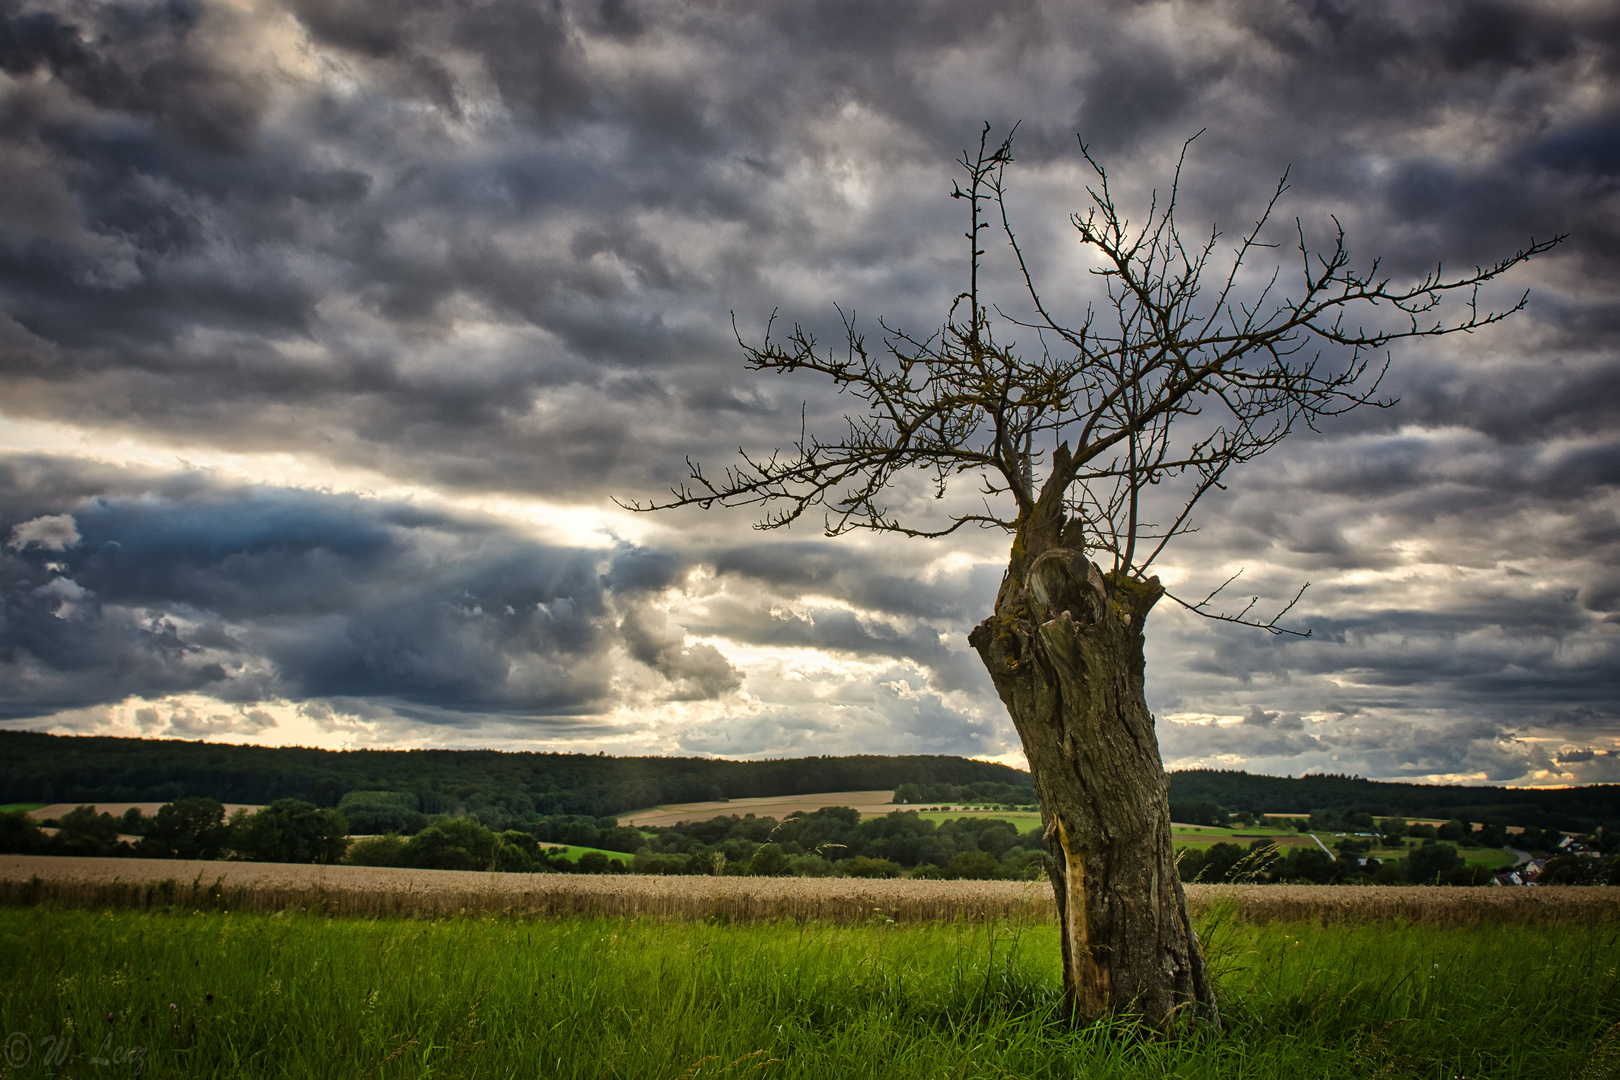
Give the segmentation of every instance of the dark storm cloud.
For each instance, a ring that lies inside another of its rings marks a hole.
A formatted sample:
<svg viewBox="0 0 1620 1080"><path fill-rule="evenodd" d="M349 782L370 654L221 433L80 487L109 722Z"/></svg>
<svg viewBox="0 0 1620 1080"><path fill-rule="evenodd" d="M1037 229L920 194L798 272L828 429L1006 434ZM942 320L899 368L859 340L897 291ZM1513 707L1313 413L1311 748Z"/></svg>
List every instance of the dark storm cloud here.
<svg viewBox="0 0 1620 1080"><path fill-rule="evenodd" d="M678 482L688 453L712 467L793 441L801 418L827 432L845 404L813 381L754 378L740 367L729 312L753 341L774 309L836 341L834 304L926 334L961 287L961 205L950 201L951 160L988 119L999 132L1022 120L1009 186L1032 266L1055 306L1083 312L1088 288L1064 222L1082 199L1076 132L1108 163L1116 188L1143 208L1194 131L1181 197L1190 233L1245 228L1286 168L1291 186L1273 224L1286 264L1295 216L1317 241L1339 215L1356 258L1399 277L1500 258L1538 236L1570 239L1485 301L1509 305L1532 286L1528 309L1489 333L1399 348L1384 388L1398 405L1348 416L1235 478L1173 560L1196 596L1246 564L1245 588L1285 600L1305 579L1317 582L1295 613L1311 640L1275 642L1157 612L1149 673L1154 708L1248 720L1166 730L1167 748L1329 768L1336 753L1368 774L1614 768L1613 756L1569 756L1617 732L1613 678L1619 566L1620 296L1620 18L1600 6L1526 2L886 3L725 4L295 0L237 7L192 0L0 0L0 410L104 436L223 451L288 452L425 486L601 507ZM995 594L1001 542L962 537L972 569L923 570L942 548L743 540L744 514L667 518L658 544L606 553L535 545L498 525L369 500L221 486L198 474L146 475L11 456L0 524L33 530L5 547L7 700L14 715L138 693L396 702L437 724L494 724L500 715L595 716L629 702L621 675L659 700L719 700L747 682L716 641L890 663L896 690L840 689L842 739L864 724L901 740L913 708L953 746L995 749L996 700L961 639ZM784 692L776 710L696 733L688 749L799 747L822 705ZM1013 311L1026 309L999 242L988 247L984 284ZM60 547L50 519L66 514L82 539ZM1531 751L1567 731L1569 753Z"/></svg>
<svg viewBox="0 0 1620 1080"><path fill-rule="evenodd" d="M873 25L870 7L746 13L493 3L474 6L301 4L290 12L335 66L373 85L370 93L348 97L281 75L286 114L267 122L258 106L227 110L231 136L199 141L151 95L107 95L70 73L94 68L142 86L186 69L197 101L258 103L286 57L253 45L253 32L291 32L273 11L252 22L201 6L160 33L109 30L126 9L9 8L14 71L32 75L10 136L21 174L64 218L51 232L22 220L0 268L7 310L25 332L6 361L37 408L161 428L183 417L191 436L224 443L291 438L278 409L241 414L274 401L326 422L333 456L452 483L513 484L519 460L549 460L523 484L564 490L644 469L626 448L669 433L633 429L617 369L651 367L657 375L636 389L699 417L725 401L732 371L708 372L709 358L733 355L721 298L755 292L762 257L875 265L895 252L857 228L844 243L814 237L813 212L847 212L837 195L782 178L842 149L802 129L846 104L881 99L922 123L930 121L912 69L928 51L997 22L978 7L894 9ZM452 322L471 316L503 327L514 339L466 366L449 336ZM560 386L575 387L587 406L568 424L526 425L537 399ZM790 37L811 48L811 65L780 64ZM902 64L862 64L851 49L886 54L901 44ZM663 61L672 38L703 54L689 63ZM446 354L422 364L406 358L425 344ZM900 163L916 151L902 140L882 155ZM393 434L410 430L414 452L403 454Z"/></svg>
<svg viewBox="0 0 1620 1080"><path fill-rule="evenodd" d="M1391 436L1301 444L1293 462L1274 461L1253 470L1231 497L1210 508L1210 530L1193 539L1190 553L1265 568L1241 590L1285 599L1302 580L1317 581L1286 625L1311 632L1309 639L1225 633L1168 611L1157 615L1161 637L1150 644L1150 697L1164 713L1249 714L1245 723L1171 727L1163 736L1168 754L1184 762L1232 755L1277 771L1307 767L1340 771L1347 761L1371 776L1471 775L1501 781L1523 780L1546 768L1568 780L1613 780L1612 762L1550 756L1545 743L1614 741L1620 730L1620 637L1614 633L1614 565L1620 558L1620 522L1611 482L1572 481L1568 453L1529 454L1468 433L1433 438ZM1312 715L1302 731L1281 741L1254 728L1262 704L1280 714Z"/></svg>
<svg viewBox="0 0 1620 1080"><path fill-rule="evenodd" d="M24 410L165 430L182 421L190 437L225 444L285 444L313 420L333 457L445 483L590 492L610 476L635 485L678 464L680 448L725 450L724 430L757 442L781 436L794 403L767 399L738 414L728 306L751 328L776 304L825 322L832 298L915 323L950 294L934 246L954 233L947 161L981 119L1026 121L1020 151L1034 165L1073 158L1071 123L1138 172L1131 155L1225 118L1210 134L1201 200L1225 218L1292 160L1298 198L1364 202L1392 259L1466 258L1578 223L1583 252L1603 250L1570 214L1592 200L1545 197L1559 178L1606 176L1599 117L1549 129L1541 115L1569 90L1568 66L1610 47L1614 21L1561 15L1526 6L1218 5L1179 14L1223 34L1170 31L1156 5L991 8L977 4L702 7L581 4L303 3L241 16L210 5L28 5L9 0L4 68L18 77L6 134L17 189L52 205L46 219L18 207L0 254L0 296L25 335L5 356ZM1505 70L1526 80L1509 114L1536 130L1507 131L1466 156L1380 147L1392 134L1474 106ZM876 282L827 297L795 295L791 279L847 271ZM289 64L298 34L360 94ZM456 335L470 320L501 331L472 351ZM1347 185L1372 153L1390 159L1378 175ZM933 199L906 190L908 175L928 176ZM559 419L548 406L562 392L580 406ZM651 408L674 422L641 423Z"/></svg>
<svg viewBox="0 0 1620 1080"><path fill-rule="evenodd" d="M151 5L115 4L96 10L82 8L73 14L7 0L0 8L0 69L13 76L25 77L46 71L84 101L99 108L143 116L183 145L218 152L242 151L250 146L269 92L267 86L232 69L196 31L206 12L203 4L181 0ZM93 19L93 28L74 16Z"/></svg>
<svg viewBox="0 0 1620 1080"><path fill-rule="evenodd" d="M935 692L964 691L983 697L986 680L976 655L965 648L967 631L989 612L1002 571L996 566L978 562L955 571L932 569L902 546L858 551L836 539L816 542L790 541L702 551L701 561L724 581L737 581L739 586L687 618L686 626L692 633L718 635L752 645L819 649L866 659L883 657L914 662L925 672L928 685Z"/></svg>
<svg viewBox="0 0 1620 1080"><path fill-rule="evenodd" d="M628 611L619 626L628 650L633 657L662 675L677 687L673 700L698 700L715 698L741 685L740 675L721 652L711 645L700 643L687 646L683 629L670 625L667 613L650 605L637 605Z"/></svg>
<svg viewBox="0 0 1620 1080"><path fill-rule="evenodd" d="M683 732L679 744L681 752L736 756L758 752L757 747L767 747L773 756L825 754L829 747L880 747L891 753L994 755L1006 752L1006 742L997 722L966 720L960 711L930 693L900 695L887 685L836 696L789 702L770 712L696 724Z"/></svg>
<svg viewBox="0 0 1620 1080"><path fill-rule="evenodd" d="M608 704L609 650L618 642L678 686L682 697L711 697L735 686L735 675L711 647L682 648L680 640L633 613L620 626L614 604L637 604L652 556L630 548L620 553L559 548L520 539L494 524L370 500L275 489L220 487L206 482L142 484L140 476L105 477L96 485L69 463L12 461L5 475L4 506L61 512L0 522L11 541L0 552L4 621L0 636L0 694L10 717L184 691L204 691L226 700L374 698L442 712L504 712L528 715L591 713ZM100 487L89 499L43 506L43 490Z"/></svg>
<svg viewBox="0 0 1620 1080"><path fill-rule="evenodd" d="M831 571L826 545L795 546L796 575L744 574L733 556L716 579L741 588L708 596L703 611L674 622L668 600L690 591L687 578L702 564L692 556L625 544L607 549L565 549L520 538L495 522L361 497L221 484L204 472L165 476L36 457L10 459L0 471L0 536L0 700L9 719L191 691L246 704L267 698L317 703L386 702L390 712L434 726L481 726L500 716L557 717L543 726L551 736L568 733L571 723L623 704L615 649L650 673L653 701L705 701L739 689L743 675L718 648L686 637L713 633L743 645L817 648L869 660L887 658L920 666L935 695L962 686L958 660L939 644L939 624L881 606L881 598L927 591L876 560L843 560L816 595L862 598L870 610L816 609L811 615L783 614L776 607L800 600L818 562ZM183 706L168 723L179 734L219 718L193 718Z"/></svg>
<svg viewBox="0 0 1620 1080"><path fill-rule="evenodd" d="M827 669L786 687L755 683L752 711L675 734L661 747L689 752L724 743L739 754L872 750L1000 753L1006 748L999 720L942 697L967 685L960 657L939 647L939 627L902 612L814 607L808 618L774 618L769 609L807 596L668 552L627 545L582 551L521 540L495 522L358 497L222 484L204 472L163 476L37 457L6 462L2 504L27 517L0 520L0 696L5 720L22 725L69 709L82 712L56 721L73 732L106 730L94 709L145 697L128 719L143 733L170 737L257 738L274 735L279 721L258 702L291 703L320 728L453 745L638 737L646 722L613 713L632 701L646 707L727 699L744 684L743 672L716 646L687 637L713 628L732 646L813 648L880 666L872 684ZM675 620L669 603L694 595L691 574L707 567L701 607ZM863 574L881 578L893 570L870 559L839 576L857 597ZM172 698L190 692L213 699L213 706Z"/></svg>
<svg viewBox="0 0 1620 1080"><path fill-rule="evenodd" d="M988 572L979 566L963 572L959 580L934 583L934 588L917 580L912 565L892 565L893 554L852 551L849 545L835 541L792 541L723 549L706 556L718 574L732 574L766 583L775 595L790 597L816 595L879 609L887 613L939 620L958 620L983 617L974 605L989 587L992 592L998 581L986 580Z"/></svg>

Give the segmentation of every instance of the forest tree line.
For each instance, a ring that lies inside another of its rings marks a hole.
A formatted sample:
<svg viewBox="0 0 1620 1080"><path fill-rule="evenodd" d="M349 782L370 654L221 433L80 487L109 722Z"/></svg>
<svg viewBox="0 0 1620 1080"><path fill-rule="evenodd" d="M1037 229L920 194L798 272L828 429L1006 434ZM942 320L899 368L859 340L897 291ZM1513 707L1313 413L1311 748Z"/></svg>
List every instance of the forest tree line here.
<svg viewBox="0 0 1620 1080"><path fill-rule="evenodd" d="M22 811L0 812L0 853L101 857L171 858L211 860L227 857L256 862L337 863L347 851L349 825L341 812L293 799L279 800L256 811L239 810L227 820L223 804L209 798L189 798L161 806L154 817L147 817L136 807L123 814L97 813L93 806L83 805L57 819L37 823Z"/></svg>
<svg viewBox="0 0 1620 1080"><path fill-rule="evenodd" d="M833 807L777 818L729 815L664 827L629 828L611 817L559 815L490 822L475 816L423 815L396 792L362 792L339 809L319 808L300 800L279 800L256 812L241 810L229 817L219 801L195 796L164 805L150 818L134 807L120 817L84 806L48 823L54 835L19 811L0 814L0 853L352 864L425 869L705 875L901 877L1024 879L1042 874L1044 846L1039 827L1022 832L1004 820L973 818L935 821L909 810L864 820L855 808ZM379 835L350 837L352 828L402 825ZM573 859L568 848L590 848Z"/></svg>
<svg viewBox="0 0 1620 1080"><path fill-rule="evenodd" d="M1620 785L1594 785L1564 788L1521 788L1486 786L1436 785L1368 780L1362 777L1331 774L1279 777L1250 774L1242 771L1197 769L1170 773L1170 796L1173 802L1206 804L1256 817L1264 814L1359 813L1375 818L1398 816L1444 820L1493 821L1589 833L1605 823L1620 824ZM1173 820L1186 821L1172 807Z"/></svg>
<svg viewBox="0 0 1620 1080"><path fill-rule="evenodd" d="M950 803L976 803L1038 809L1038 796L1030 783L1010 784L981 781L969 784L931 783L911 783L899 785L895 790L892 802L898 805L912 805Z"/></svg>
<svg viewBox="0 0 1620 1080"><path fill-rule="evenodd" d="M401 792L422 820L438 814L468 814L499 832L542 816L573 815L604 817L669 803L866 790L893 790L896 804L943 802L1034 806L1036 799L1028 774L1001 764L948 756L851 756L752 761L468 750L325 750L0 731L0 803L170 802L189 796L260 805L290 798L333 809L356 792ZM1186 770L1169 774L1172 818L1181 823L1210 825L1272 814L1354 814L1528 825L1590 834L1604 824L1620 825L1620 784L1546 790L1379 782L1351 776L1317 775L1288 778L1219 770Z"/></svg>
<svg viewBox="0 0 1620 1080"><path fill-rule="evenodd" d="M52 822L53 836L19 810L0 815L0 853L322 863L429 869L678 875L899 877L1031 881L1045 876L1047 851L1039 825L1021 831L1010 821L985 817L938 818L905 809L863 820L858 810L842 806L790 814L785 818L728 815L663 827L629 827L610 817L559 815L489 821L468 815L422 815L405 792L354 792L335 809L282 799L256 812L240 810L228 818L218 800L193 797L162 806L152 818L133 807L119 818L84 805ZM1256 839L1246 847L1229 841L1179 852L1178 873L1186 882L1485 885L1491 872L1464 863L1458 847L1503 846L1510 838L1499 825L1478 830L1460 819L1437 825L1387 818L1377 823L1319 814L1316 828L1368 826L1373 832L1340 835L1331 854L1314 846L1279 848L1272 839ZM1544 884L1620 884L1620 830L1601 829L1588 839L1602 850L1600 857L1553 859ZM1530 826L1510 839L1527 849L1550 854L1560 851L1563 834ZM1416 840L1399 859L1360 858L1376 845L1399 847ZM388 830L376 835L349 836L357 827Z"/></svg>
<svg viewBox="0 0 1620 1080"><path fill-rule="evenodd" d="M661 804L863 790L893 790L907 783L966 785L980 782L1028 786L1028 774L1001 764L948 756L853 756L747 761L701 758L641 757L478 750L329 750L0 731L0 803L53 803L166 802L197 796L258 806L291 797L324 807L335 807L348 792L372 790L410 792L422 813L432 815L501 805L517 816L571 814L606 817Z"/></svg>

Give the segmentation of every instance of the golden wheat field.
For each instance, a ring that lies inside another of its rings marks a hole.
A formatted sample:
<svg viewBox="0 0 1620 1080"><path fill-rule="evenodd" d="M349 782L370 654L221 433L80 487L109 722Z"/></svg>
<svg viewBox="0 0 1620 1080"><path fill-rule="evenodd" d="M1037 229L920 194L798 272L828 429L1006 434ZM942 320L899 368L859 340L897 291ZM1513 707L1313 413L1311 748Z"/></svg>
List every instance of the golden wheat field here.
<svg viewBox="0 0 1620 1080"><path fill-rule="evenodd" d="M255 911L297 909L356 916L490 914L523 916L632 915L682 919L877 921L937 921L1056 917L1050 889L1045 882L1021 882L482 873L344 866L0 855L0 902L27 903L46 901L81 907L203 906ZM1189 885L1186 890L1195 913L1221 904L1254 921L1303 920L1322 922L1400 921L1433 924L1620 922L1620 888L1474 888L1239 885Z"/></svg>

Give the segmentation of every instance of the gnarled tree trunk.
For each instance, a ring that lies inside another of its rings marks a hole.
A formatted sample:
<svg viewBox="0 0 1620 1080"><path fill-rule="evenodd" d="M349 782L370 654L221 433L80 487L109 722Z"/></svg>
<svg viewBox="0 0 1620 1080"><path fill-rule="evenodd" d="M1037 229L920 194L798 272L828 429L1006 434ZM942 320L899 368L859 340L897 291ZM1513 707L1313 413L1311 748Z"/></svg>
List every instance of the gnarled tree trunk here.
<svg viewBox="0 0 1620 1080"><path fill-rule="evenodd" d="M970 634L1021 736L1040 801L1050 852L1049 871L1061 920L1065 990L1074 1014L1085 1021L1107 1014L1136 1015L1166 1032L1194 1017L1220 1022L1199 943L1189 921L1171 841L1166 779L1143 691L1143 623L1163 591L1156 578L1141 581L1119 574L1105 576L1080 550L1064 546L1057 529L1020 531L994 613Z"/></svg>

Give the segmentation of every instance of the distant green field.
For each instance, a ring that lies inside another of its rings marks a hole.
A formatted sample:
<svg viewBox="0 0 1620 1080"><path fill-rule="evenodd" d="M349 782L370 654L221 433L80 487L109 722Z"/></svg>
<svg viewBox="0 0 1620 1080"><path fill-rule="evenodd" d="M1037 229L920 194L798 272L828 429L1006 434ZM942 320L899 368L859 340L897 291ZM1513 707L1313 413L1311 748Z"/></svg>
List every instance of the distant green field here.
<svg viewBox="0 0 1620 1080"><path fill-rule="evenodd" d="M0 813L19 811L29 811L37 809L50 804L34 802L32 803L16 803L0 804Z"/></svg>
<svg viewBox="0 0 1620 1080"><path fill-rule="evenodd" d="M542 851L551 852L561 848L568 859L577 862L582 855L589 852L598 852L612 859L618 859L628 867L634 856L621 852L584 846L570 845L562 845L542 843L541 847Z"/></svg>
<svg viewBox="0 0 1620 1080"><path fill-rule="evenodd" d="M1235 843L1246 847L1259 837L1276 843L1279 847L1314 847L1315 843L1309 834L1285 830L1177 826L1173 830L1173 844L1178 848L1205 850L1219 842ZM1494 870L1508 867L1517 863L1517 857L1504 849L1479 847L1469 848L1459 847L1457 851L1467 865L1484 867ZM1399 859L1406 853L1404 849L1379 847L1369 851L1368 856L1386 862ZM1324 832L1316 834L1330 850L1342 837L1338 834Z"/></svg>
<svg viewBox="0 0 1620 1080"><path fill-rule="evenodd" d="M1471 848L1458 847L1458 853L1466 864L1482 866L1491 869L1499 869L1514 865L1518 861L1516 856L1504 849L1479 847ZM1370 852L1370 856L1385 861L1401 858L1406 852L1402 849L1377 848ZM1324 841L1332 844L1325 836Z"/></svg>
<svg viewBox="0 0 1620 1080"><path fill-rule="evenodd" d="M1518 860L1517 856L1503 849L1497 848L1460 848L1459 852L1465 862L1471 865L1481 865L1494 870L1514 865Z"/></svg>
<svg viewBox="0 0 1620 1080"><path fill-rule="evenodd" d="M1362 1080L1366 1077L1597 1080L1620 1071L1620 949L1612 924L1463 926L1248 924L1220 912L1200 924L1227 1027L1177 1040L1144 1039L1124 1021L1079 1027L1064 1022L1057 979L1058 931L1048 923L742 924L587 918L338 919L285 914L89 911L0 907L0 1029L8 1033L2 1075L278 1078L544 1077L548 1080L774 1080L1073 1080Z"/></svg>
<svg viewBox="0 0 1620 1080"><path fill-rule="evenodd" d="M956 818L995 819L1010 821L1021 831L1025 831L1040 824L1040 814L1036 812L995 810L987 808L962 808L958 803L955 808L941 808L930 806L910 806L896 807L897 811L918 811L926 818L937 821L951 820Z"/></svg>
<svg viewBox="0 0 1620 1080"><path fill-rule="evenodd" d="M1242 826L1220 827L1173 824L1172 830L1175 835L1200 836L1229 841L1235 837L1247 838L1264 837L1301 836L1306 835L1293 830Z"/></svg>
<svg viewBox="0 0 1620 1080"><path fill-rule="evenodd" d="M1309 836L1289 830L1254 828L1231 828L1188 826L1175 826L1172 830L1172 841L1174 846L1202 850L1207 849L1217 843L1233 843L1246 847L1258 839L1264 839L1281 847L1298 846L1315 846Z"/></svg>

